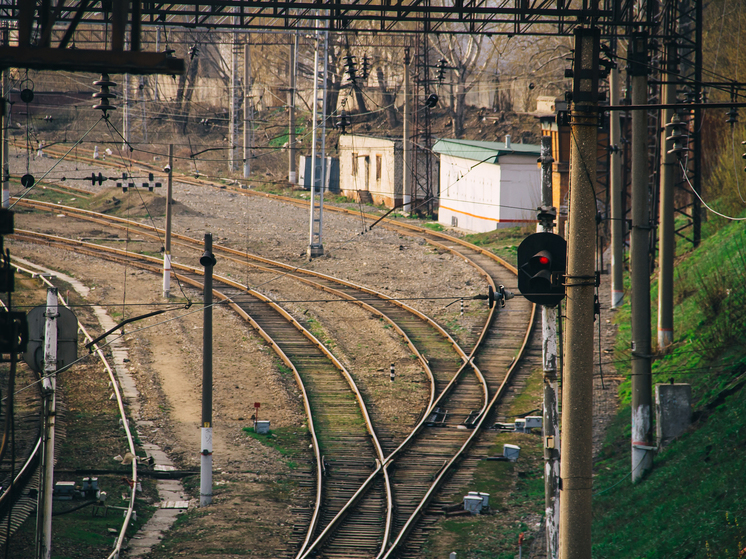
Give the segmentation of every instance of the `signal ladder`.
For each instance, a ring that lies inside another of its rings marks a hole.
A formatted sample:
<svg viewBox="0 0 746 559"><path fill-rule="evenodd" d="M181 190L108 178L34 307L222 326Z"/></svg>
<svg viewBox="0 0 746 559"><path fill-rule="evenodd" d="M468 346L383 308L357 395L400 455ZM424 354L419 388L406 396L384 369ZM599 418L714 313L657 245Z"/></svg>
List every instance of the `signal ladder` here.
<svg viewBox="0 0 746 559"><path fill-rule="evenodd" d="M328 55L328 29L318 29L318 25L325 25L318 20L315 34L316 44L314 66L314 93L311 165L310 212L310 242L307 250L307 254L309 259L323 255L322 232L323 206L323 194L326 183L325 143L326 101L327 65Z"/></svg>

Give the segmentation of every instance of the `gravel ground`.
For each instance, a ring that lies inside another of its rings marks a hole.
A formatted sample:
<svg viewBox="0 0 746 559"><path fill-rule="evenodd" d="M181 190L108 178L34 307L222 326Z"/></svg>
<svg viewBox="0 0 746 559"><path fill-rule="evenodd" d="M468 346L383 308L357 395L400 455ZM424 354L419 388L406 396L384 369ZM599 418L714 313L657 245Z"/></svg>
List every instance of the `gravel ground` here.
<svg viewBox="0 0 746 559"><path fill-rule="evenodd" d="M305 505L311 494L292 480L296 474L278 452L246 436L241 430L250 424L254 401L260 401L262 418L271 419L273 429L293 429L305 423L298 393L292 379L283 374L276 358L261 340L227 310L215 309L214 403L216 492L209 516L196 515L182 534L177 528L153 556L215 557L216 550L228 547L252 549L252 557L277 557L295 519L288 505ZM460 259L440 253L420 240L402 236L378 227L365 233L360 218L324 213L324 256L309 262L304 258L308 241L308 212L296 206L228 191L174 183L174 199L180 203L174 216L173 230L199 239L211 231L214 242L352 281L393 296L407 298L408 303L446 325L457 335L465 335L484 312L484 302L467 302L465 317L459 317L460 308L438 297L470 296L487 289L477 272ZM369 312L347 303L317 302L331 299L280 275L247 270L221 258L214 271L256 288L280 301L304 324L316 318L323 335L333 340L333 351L352 374L363 393L372 398L371 415L379 428L399 437L409 430L420 413L428 392L420 367L400 338ZM140 332L129 326L133 373L142 397L141 418L154 426L140 437L158 444L182 467L198 466L199 422L201 371L201 314L184 314L183 318ZM145 272L42 246L12 242L10 252L62 269L93 287L91 298L107 306L112 315L146 312L148 304L161 303L160 280ZM123 232L48 214L17 214L16 227L52 232L76 238L106 238ZM79 179L94 173L114 174L111 170L62 161L49 176L51 182L83 188L97 194L107 189ZM173 244L173 261L195 266L200 252ZM29 161L29 171L38 178L58 160L40 157ZM151 241L139 243L133 237L127 244L128 248L157 253L161 247ZM26 173L26 157L11 157L11 176ZM136 201L148 199L149 193L132 190L114 195ZM234 519L253 517L259 530L247 531ZM393 387L388 379L388 364L397 363L397 383ZM193 301L202 298L193 288L183 289ZM145 220L163 227L164 217L156 216ZM123 309L122 301L146 305ZM179 288L172 283L172 294Z"/></svg>
<svg viewBox="0 0 746 559"><path fill-rule="evenodd" d="M484 312L483 302L466 302L466 316L459 317L459 306L438 298L471 296L487 289L483 281L469 265L449 254L442 254L416 238L401 236L379 227L366 232L360 218L324 213L324 256L309 262L304 258L308 241L308 212L302 208L256 196L174 183L174 199L180 204L174 214L173 231L198 238L211 231L214 242L349 280L400 298L448 327L457 338L465 335ZM218 309L215 314L216 361L215 372L216 467L221 485L208 516L197 515L182 529L178 529L153 556L230 557L215 551L230 542L251 549L254 557L277 557L277 542L287 542L293 518L289 505L303 503L309 493L291 483L293 473L275 451L244 435L241 429L250 424L251 402L261 401L263 417L272 420L273 428L300 426L305 422L294 382L281 374L275 358L261 340L229 312ZM317 318L325 334L335 341L335 353L348 368L365 393L375 395L373 419L397 433L405 432L418 414L426 391L417 365L400 339L365 311L347 304L314 302L320 295L282 276L250 271L224 260L217 263L215 274L228 275L277 299L301 321ZM199 417L201 314L194 314L133 336L130 341L134 372L143 397L142 419L153 421L153 430L142 437L158 443L184 467L198 464ZM91 297L115 310L127 293L127 302L160 303L160 280L144 272L107 264L70 253L61 254L39 246L10 243L12 253L56 265L96 288ZM16 228L56 231L79 237L105 236L119 231L102 231L100 225L80 225L67 218L53 219L37 214L16 215ZM49 180L99 193L107 189L81 180L92 173L114 174L111 170L62 161L49 176ZM594 451L599 447L606 424L616 408L616 385L607 381L602 392L598 386L594 415ZM397 381L412 388L406 399L385 380L388 362L397 362ZM174 262L197 266L198 252L175 245L172 251ZM28 170L38 178L58 161L50 158L31 158ZM610 349L615 334L606 310L601 316L603 349ZM13 177L27 172L25 154L9 159ZM234 519L255 517L257 529L247 530ZM145 219L160 227L165 224L162 215ZM270 491L267 487L287 484L292 488L287 491ZM116 194L139 200L139 190ZM187 295L198 300L201 294L187 288ZM608 288L602 292L602 303L607 303Z"/></svg>

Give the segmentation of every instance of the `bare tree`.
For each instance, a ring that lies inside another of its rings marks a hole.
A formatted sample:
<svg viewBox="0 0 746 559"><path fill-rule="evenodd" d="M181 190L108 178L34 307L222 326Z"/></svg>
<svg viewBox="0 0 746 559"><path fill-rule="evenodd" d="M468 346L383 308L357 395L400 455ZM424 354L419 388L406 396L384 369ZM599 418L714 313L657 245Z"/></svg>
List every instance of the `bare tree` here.
<svg viewBox="0 0 746 559"><path fill-rule="evenodd" d="M452 120L452 132L455 137L463 136L467 93L489 73L496 73L502 51L497 47L504 42L501 38L487 37L483 35L458 35L441 33L431 39L432 46L444 60L453 77L453 81L449 85L451 96L450 109Z"/></svg>

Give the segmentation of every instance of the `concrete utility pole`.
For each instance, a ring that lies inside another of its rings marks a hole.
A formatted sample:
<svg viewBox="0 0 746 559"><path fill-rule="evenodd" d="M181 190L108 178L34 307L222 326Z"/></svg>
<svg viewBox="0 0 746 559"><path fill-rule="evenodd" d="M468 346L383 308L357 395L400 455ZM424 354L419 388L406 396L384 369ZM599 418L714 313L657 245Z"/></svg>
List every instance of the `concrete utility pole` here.
<svg viewBox="0 0 746 559"><path fill-rule="evenodd" d="M44 423L44 434L42 444L41 490L38 497L37 514L37 543L36 558L41 559L51 559L52 523L52 504L54 484L54 459L55 437L57 351L58 329L58 288L49 288L47 294L46 316L44 347L44 375L42 383Z"/></svg>
<svg viewBox="0 0 746 559"><path fill-rule="evenodd" d="M412 196L411 189L412 179L411 155L410 134L411 107L410 68L410 53L408 48L405 48L404 63L404 105L403 128L403 163L402 167L403 177L403 212L408 214L411 210L411 204Z"/></svg>
<svg viewBox="0 0 746 559"><path fill-rule="evenodd" d="M252 119L252 109L250 101L251 85L250 62L250 48L248 39L251 35L247 35L247 41L244 45L244 65L243 86L244 100L243 115L244 119L243 126L243 177L248 178L250 174L251 147L253 138Z"/></svg>
<svg viewBox="0 0 746 559"><path fill-rule="evenodd" d="M542 306L542 354L544 381L543 406L544 467L545 485L545 512L547 555L548 559L557 559L559 551L559 513L560 448L559 415L557 397L557 307ZM546 210L550 208L556 211L552 206L553 199L552 186L552 164L554 160L551 153L551 136L542 136L541 141L541 153L540 157L541 167L542 204L539 231L552 233L554 220ZM547 216L542 220L542 215Z"/></svg>
<svg viewBox="0 0 746 559"><path fill-rule="evenodd" d="M230 173L237 171L237 138L238 132L237 128L238 112L238 105L237 101L238 91L238 34L234 32L232 36L231 53L231 77L230 88L229 133L230 147L229 151L230 155L229 168Z"/></svg>
<svg viewBox="0 0 746 559"><path fill-rule="evenodd" d="M600 32L597 28L580 28L575 31L575 55L573 67L573 108L571 116L570 193L568 244L566 323L563 388L563 428L560 507L560 558L565 559L591 559L592 443L593 351L594 295L595 278L594 261L596 242L596 206L594 192L596 177Z"/></svg>
<svg viewBox="0 0 746 559"><path fill-rule="evenodd" d="M166 213L165 236L164 268L163 271L163 297L166 298L170 297L171 252L172 205L172 195L173 183L172 179L173 173L173 144L169 144L169 150L167 184L167 198Z"/></svg>
<svg viewBox="0 0 746 559"><path fill-rule="evenodd" d="M0 156L0 172L2 175L0 182L2 191L1 196L1 204L3 208L8 208L10 204L9 200L10 196L9 191L9 157L8 148L9 107L8 100L9 96L8 69L2 70L2 95L0 111L0 148L3 152ZM8 27L2 27L2 45L8 45Z"/></svg>
<svg viewBox="0 0 746 559"><path fill-rule="evenodd" d="M123 92L122 115L122 134L123 138L122 151L125 153L129 153L128 145L130 141L130 107L129 90L130 74L123 74Z"/></svg>
<svg viewBox="0 0 746 559"><path fill-rule="evenodd" d="M297 175L295 159L296 159L295 116L296 83L297 65L298 33L296 32L290 46L290 66L289 70L290 78L290 82L288 92L288 111L289 119L288 142L288 180L290 184L297 184Z"/></svg>
<svg viewBox="0 0 746 559"><path fill-rule="evenodd" d="M153 74L154 84L153 101L158 102L159 100L159 93L158 84L159 86L158 77L158 73ZM156 35L155 44L156 52L161 52L160 48L161 38L161 28L157 26L156 31Z"/></svg>
<svg viewBox="0 0 746 559"><path fill-rule="evenodd" d="M652 424L651 333L650 306L650 282L648 253L650 229L648 174L648 148L647 111L635 110L632 116L632 213L632 225L630 250L632 366L631 440L632 452L632 481L637 483L652 466L653 435ZM629 60L628 71L631 77L632 105L647 104L647 32L634 32L630 39L628 56Z"/></svg>
<svg viewBox="0 0 746 559"><path fill-rule="evenodd" d="M621 111L610 111L610 138L611 144L610 163L611 227L611 308L618 308L624 304L624 285L623 281L624 269L624 226L622 208L623 185L622 180L622 158L620 124ZM619 81L619 71L616 67L609 72L610 105L619 105L620 90Z"/></svg>
<svg viewBox="0 0 746 559"><path fill-rule="evenodd" d="M674 109L666 108L661 110L661 120L663 124L660 143L662 147L661 152L659 224L659 269L658 302L658 347L663 350L672 344L674 324L673 313L673 290L674 286L673 269L675 247L674 238L674 180L677 157L675 153L667 153L673 148L673 141L665 141L670 129L664 126L672 120ZM676 100L676 68L677 48L674 43L667 43L666 48L666 60L664 70L664 83L662 87L662 103L673 104Z"/></svg>
<svg viewBox="0 0 746 559"><path fill-rule="evenodd" d="M200 259L200 263L204 268L204 278L203 297L204 307L203 330L203 356L201 444L200 507L210 505L212 501L212 453L213 449L212 410L212 355L213 351L212 342L212 315L213 295L212 291L213 269L216 262L212 252L212 233L205 233L204 240L205 251Z"/></svg>

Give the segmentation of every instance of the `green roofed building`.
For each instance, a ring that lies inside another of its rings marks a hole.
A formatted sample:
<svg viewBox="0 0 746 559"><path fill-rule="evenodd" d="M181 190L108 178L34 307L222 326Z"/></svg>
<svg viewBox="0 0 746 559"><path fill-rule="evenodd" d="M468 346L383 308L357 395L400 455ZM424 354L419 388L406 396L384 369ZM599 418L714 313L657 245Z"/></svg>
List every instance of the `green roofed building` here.
<svg viewBox="0 0 746 559"><path fill-rule="evenodd" d="M441 224L476 232L485 232L499 228L536 223L536 210L541 201L540 167L537 162L540 152L540 146L531 144L514 144L507 135L505 142L493 142L469 140L439 139L432 150L440 155L439 204L438 220Z"/></svg>

